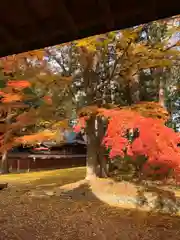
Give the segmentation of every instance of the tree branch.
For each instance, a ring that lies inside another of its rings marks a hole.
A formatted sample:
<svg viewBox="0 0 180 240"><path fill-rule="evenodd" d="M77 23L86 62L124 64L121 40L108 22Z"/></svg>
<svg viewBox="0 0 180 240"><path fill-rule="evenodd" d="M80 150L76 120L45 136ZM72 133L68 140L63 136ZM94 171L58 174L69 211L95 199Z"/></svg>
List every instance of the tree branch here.
<svg viewBox="0 0 180 240"><path fill-rule="evenodd" d="M69 74L68 73L64 66L58 58L53 54L51 52L48 48L45 48L45 52L57 62L62 69L65 75Z"/></svg>
<svg viewBox="0 0 180 240"><path fill-rule="evenodd" d="M110 76L110 81L112 79L115 71L118 63L123 60L124 57L128 50L130 46L132 41L129 41L127 46L124 50L123 54L118 58L116 58L113 68L113 69Z"/></svg>

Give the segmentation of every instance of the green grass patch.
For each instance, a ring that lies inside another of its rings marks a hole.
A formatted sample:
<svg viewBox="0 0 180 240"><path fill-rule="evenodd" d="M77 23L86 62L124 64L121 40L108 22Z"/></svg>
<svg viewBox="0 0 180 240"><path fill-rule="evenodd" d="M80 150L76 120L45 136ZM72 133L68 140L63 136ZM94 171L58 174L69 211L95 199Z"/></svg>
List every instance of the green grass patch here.
<svg viewBox="0 0 180 240"><path fill-rule="evenodd" d="M85 176L85 168L83 167L78 167L80 168L76 168L60 169L56 170L42 171L26 173L22 173L2 175L0 177L0 182L6 182L15 185L21 185L30 183L31 184L35 186L38 185L53 185L51 184L61 185L70 183L83 179Z"/></svg>

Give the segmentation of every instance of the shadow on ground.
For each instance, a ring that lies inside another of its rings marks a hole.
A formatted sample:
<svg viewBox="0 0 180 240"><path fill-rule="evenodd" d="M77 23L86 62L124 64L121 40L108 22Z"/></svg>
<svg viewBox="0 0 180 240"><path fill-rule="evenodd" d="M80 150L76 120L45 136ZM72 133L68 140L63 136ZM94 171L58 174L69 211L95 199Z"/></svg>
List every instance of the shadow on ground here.
<svg viewBox="0 0 180 240"><path fill-rule="evenodd" d="M43 240L50 239L57 240L77 239L114 240L148 240L161 239L168 240L171 238L174 240L180 240L180 218L176 216L172 216L163 214L141 211L138 209L127 209L111 207L104 203L98 200L91 190L87 183L80 182L80 184L72 185L72 186L68 184L66 187L62 188L59 194L38 198L34 198L29 195L29 193L19 193L18 195L14 195L10 190L8 191L4 190L0 192L0 240L9 239L13 240L17 239L28 240L38 239Z"/></svg>
<svg viewBox="0 0 180 240"><path fill-rule="evenodd" d="M128 185L122 182L119 185L108 180L99 180L99 186L96 181L94 185L89 186L88 182L84 181L85 169L79 168L80 169L61 170L27 174L17 175L10 175L3 177L13 186L0 191L0 240L8 239L13 240L21 239L28 240L40 239L44 240L48 239L59 240L83 239L108 240L142 240L167 239L180 240L180 219L176 214L178 209L172 211L168 210L165 215L159 212L163 210L164 206L160 209L155 209L156 211L145 211L146 206L146 202L143 197L148 198L150 193L152 199L158 199L158 196L162 196L163 201L167 198L176 199L173 204L178 202L176 197L173 191L165 191L156 187L146 189L145 186L138 186L131 184ZM134 208L124 207L123 202L127 204L127 198L133 198ZM111 206L114 202L112 201L116 201L116 207ZM110 194L107 197L106 193Z"/></svg>

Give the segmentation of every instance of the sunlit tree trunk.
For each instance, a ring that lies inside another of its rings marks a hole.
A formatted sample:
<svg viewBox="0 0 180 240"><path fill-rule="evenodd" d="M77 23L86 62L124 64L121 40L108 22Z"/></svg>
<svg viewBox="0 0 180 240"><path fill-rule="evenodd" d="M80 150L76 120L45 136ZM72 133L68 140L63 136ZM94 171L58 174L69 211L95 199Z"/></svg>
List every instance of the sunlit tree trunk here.
<svg viewBox="0 0 180 240"><path fill-rule="evenodd" d="M105 150L103 146L102 145L102 141L104 134L104 128L103 121L100 117L96 118L97 117L93 116L87 121L87 126L86 131L88 136L87 155L87 162L86 167L87 165L86 175L86 179L90 180L91 179L98 177L108 177L107 162L105 156Z"/></svg>
<svg viewBox="0 0 180 240"><path fill-rule="evenodd" d="M96 116L92 114L87 122L86 131L88 141L87 146L87 150L86 171L86 179L89 180L93 179L97 177L98 156L97 144L97 140L96 121ZM94 104L94 85L95 79L94 70L93 70L96 66L95 62L94 64L95 59L93 55L89 53L88 52L87 50L83 48L84 49L80 49L81 55L81 61L83 65L84 70L83 71L84 88L86 96L85 102L87 106Z"/></svg>
<svg viewBox="0 0 180 240"><path fill-rule="evenodd" d="M9 168L8 155L8 151L6 150L4 150L3 154L2 152L1 165L1 173L3 174L5 174L9 173ZM4 144L6 144L8 140L9 136L9 135L7 132L4 140Z"/></svg>
<svg viewBox="0 0 180 240"><path fill-rule="evenodd" d="M9 173L9 168L8 155L8 151L6 150L4 150L2 154L1 165L1 172L2 174L6 174ZM5 121L4 119L5 125L6 127L4 128L7 128L11 121L10 115L11 111L10 107L7 112L7 115ZM6 145L9 139L10 132L6 132L8 133L5 133L4 142L3 140L3 145Z"/></svg>
<svg viewBox="0 0 180 240"><path fill-rule="evenodd" d="M162 81L160 81L159 90L159 103L162 107L166 108L165 101L165 97L164 82Z"/></svg>
<svg viewBox="0 0 180 240"><path fill-rule="evenodd" d="M95 116L92 116L87 122L86 132L88 137L87 149L87 153L86 170L86 179L89 180L93 179L97 177L97 171L98 161L97 144L97 140L95 128Z"/></svg>
<svg viewBox="0 0 180 240"><path fill-rule="evenodd" d="M99 177L108 177L107 160L105 156L105 149L103 145L102 146L102 142L105 132L103 119L101 117L97 117L97 145L98 155L99 171Z"/></svg>
<svg viewBox="0 0 180 240"><path fill-rule="evenodd" d="M9 173L9 167L7 155L7 151L4 151L2 155L1 164L1 174L5 174Z"/></svg>

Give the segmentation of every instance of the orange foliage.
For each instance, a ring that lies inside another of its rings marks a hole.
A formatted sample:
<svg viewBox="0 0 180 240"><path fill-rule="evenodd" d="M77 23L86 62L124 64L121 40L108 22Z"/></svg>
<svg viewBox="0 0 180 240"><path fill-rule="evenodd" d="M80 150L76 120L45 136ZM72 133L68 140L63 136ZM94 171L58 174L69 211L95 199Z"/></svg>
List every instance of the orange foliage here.
<svg viewBox="0 0 180 240"><path fill-rule="evenodd" d="M167 121L169 117L169 115L167 111L157 102L140 102L140 103L129 106L122 107L116 106L112 104L108 104L108 109L120 110L121 109L128 110L132 110L139 113L140 114L145 117L151 117L156 119L160 119L164 121ZM104 110L104 108L98 108L98 106L96 105L91 105L93 106L89 106L81 108L78 112L78 116L81 117L86 116L97 115L101 115L101 111L102 113Z"/></svg>
<svg viewBox="0 0 180 240"><path fill-rule="evenodd" d="M165 166L164 168L160 168L161 171L170 168L174 170L177 174L180 170L180 149L177 144L180 143L180 134L176 133L173 129L169 128L164 125L165 121L168 119L168 115L166 111L157 104L148 103L141 103L143 104L138 104L131 107L118 108L114 109L104 109L102 108L98 109L98 115L105 117L109 120L107 129L106 134L104 138L102 143L106 148L110 150L110 158L113 158L117 156L123 156L127 154L135 160L139 156L144 156L148 159L144 167L144 171L148 169L152 169L152 166ZM85 117L81 117L75 127L76 132L80 131L81 128L86 128L87 120L90 117L86 115ZM136 130L138 129L138 134L133 141L130 141L127 136L127 132L130 130Z"/></svg>
<svg viewBox="0 0 180 240"><path fill-rule="evenodd" d="M23 89L31 86L30 82L29 82L25 80L18 81L16 80L9 80L8 82L7 80L6 86L7 87L3 88L4 89L0 91L0 96L2 96L1 102L4 103L9 103L23 100L23 96L20 91ZM14 93L14 90L18 90L18 92Z"/></svg>
<svg viewBox="0 0 180 240"><path fill-rule="evenodd" d="M24 104L22 100L26 100L30 97L26 93L22 93L22 89L32 86L29 82L24 80L20 81L15 80L11 80L7 81L6 85L1 89L0 93L1 99L0 98L1 106L1 111L6 113L1 127L2 131L1 130L0 147L0 152L6 151L10 149L14 146L24 143L28 144L32 144L36 142L53 139L55 138L55 133L46 131L36 134L19 137L14 136L16 132L23 128L34 124L37 122L37 118L39 111L34 108ZM26 107L31 109L26 110L28 112L20 113L13 110L20 108L22 109ZM51 102L49 97L46 97L44 102L50 104ZM13 117L13 122L12 120Z"/></svg>
<svg viewBox="0 0 180 240"><path fill-rule="evenodd" d="M103 115L109 118L109 122L106 134L104 138L103 143L110 151L110 157L112 158L116 156L124 156L125 152L134 159L138 156L146 156L148 159L147 163L144 166L145 169L151 169L152 166L162 165L173 169L177 172L180 168L180 148L176 145L178 145L180 139L178 134L172 129L165 126L162 121L157 119L149 118L144 117L138 113L128 110L104 110ZM139 136L137 136L133 142L129 141L126 135L128 129L139 129Z"/></svg>
<svg viewBox="0 0 180 240"><path fill-rule="evenodd" d="M54 140L56 138L56 134L57 133L48 131L44 131L36 134L28 135L27 135L20 137L13 137L6 143L3 142L3 136L1 136L0 141L1 143L0 148L0 152L3 152L11 149L12 147L25 144L29 145L33 145L33 144L49 140Z"/></svg>
<svg viewBox="0 0 180 240"><path fill-rule="evenodd" d="M35 59L41 61L42 61L45 55L45 54L44 50L38 49L40 50L36 50L27 52L14 55L8 56L1 58L0 59L0 64L3 69L5 73L10 73L16 71L19 67L20 65L27 66L28 66L27 58L29 60L33 60Z"/></svg>
<svg viewBox="0 0 180 240"><path fill-rule="evenodd" d="M167 121L169 118L169 114L159 103L155 102L140 102L142 103L132 105L129 109L133 110L141 114L142 116L147 117L155 118L160 119L164 121Z"/></svg>
<svg viewBox="0 0 180 240"><path fill-rule="evenodd" d="M31 83L27 81L23 80L18 80L20 81L14 80L16 81L12 80L10 80L7 82L7 86L10 87L21 90L22 89L27 88L31 86Z"/></svg>
<svg viewBox="0 0 180 240"><path fill-rule="evenodd" d="M3 96L3 97L1 101L3 103L8 103L17 101L21 101L22 99L22 95L19 94L5 93L0 92L0 95Z"/></svg>

